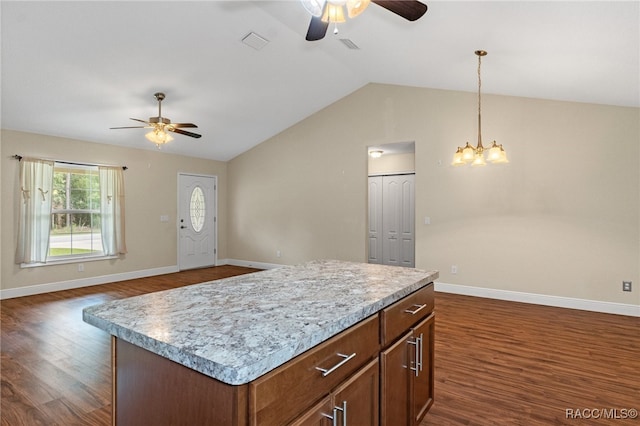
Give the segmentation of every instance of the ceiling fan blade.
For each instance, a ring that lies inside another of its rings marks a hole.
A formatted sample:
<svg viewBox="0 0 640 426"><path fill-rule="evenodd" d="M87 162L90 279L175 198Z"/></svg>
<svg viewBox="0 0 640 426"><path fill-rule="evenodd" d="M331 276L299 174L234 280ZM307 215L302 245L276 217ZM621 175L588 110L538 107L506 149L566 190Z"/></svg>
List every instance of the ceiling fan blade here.
<svg viewBox="0 0 640 426"><path fill-rule="evenodd" d="M320 17L313 16L310 23L306 37L306 41L316 41L324 38L329 25L329 22L323 22Z"/></svg>
<svg viewBox="0 0 640 426"><path fill-rule="evenodd" d="M126 127L112 127L109 129L124 129L141 128L145 128L148 126L128 126Z"/></svg>
<svg viewBox="0 0 640 426"><path fill-rule="evenodd" d="M167 130L173 132L187 136L193 137L196 138L200 138L201 136L202 135L198 134L182 130L174 128L169 127Z"/></svg>
<svg viewBox="0 0 640 426"><path fill-rule="evenodd" d="M372 2L404 18L410 21L415 21L424 15L427 10L427 6L419 1L399 0L372 0Z"/></svg>
<svg viewBox="0 0 640 426"><path fill-rule="evenodd" d="M171 126L175 128L197 128L198 126L192 123L170 123L170 127Z"/></svg>
<svg viewBox="0 0 640 426"><path fill-rule="evenodd" d="M132 120L144 123L149 125L150 123L148 121L134 118L129 118Z"/></svg>

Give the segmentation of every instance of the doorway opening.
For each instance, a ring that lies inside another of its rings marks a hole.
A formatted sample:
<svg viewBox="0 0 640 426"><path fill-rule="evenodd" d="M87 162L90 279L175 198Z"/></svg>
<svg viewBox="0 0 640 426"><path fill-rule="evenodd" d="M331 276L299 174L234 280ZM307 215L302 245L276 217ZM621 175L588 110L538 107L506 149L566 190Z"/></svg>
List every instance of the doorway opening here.
<svg viewBox="0 0 640 426"><path fill-rule="evenodd" d="M368 262L382 264L411 267L415 267L415 142L404 142L372 146L368 146L368 218L367 222L368 236ZM376 151L380 154L372 156L371 153Z"/></svg>

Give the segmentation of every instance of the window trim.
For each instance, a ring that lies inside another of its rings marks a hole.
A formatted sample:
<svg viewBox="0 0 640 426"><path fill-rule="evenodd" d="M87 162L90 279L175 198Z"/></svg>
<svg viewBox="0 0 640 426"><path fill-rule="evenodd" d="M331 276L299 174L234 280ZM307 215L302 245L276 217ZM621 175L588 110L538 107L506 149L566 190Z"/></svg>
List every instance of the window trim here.
<svg viewBox="0 0 640 426"><path fill-rule="evenodd" d="M104 260L114 259L118 259L121 257L118 255L76 255L72 257L57 258L52 260L47 260L47 262L29 263L21 263L20 266L21 269L39 267L59 265L81 263Z"/></svg>

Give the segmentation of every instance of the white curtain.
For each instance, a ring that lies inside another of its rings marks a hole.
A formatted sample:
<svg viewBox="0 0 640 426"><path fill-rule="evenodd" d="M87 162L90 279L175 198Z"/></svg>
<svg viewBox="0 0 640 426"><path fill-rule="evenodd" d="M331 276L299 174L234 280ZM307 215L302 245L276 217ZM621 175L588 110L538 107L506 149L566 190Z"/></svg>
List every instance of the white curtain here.
<svg viewBox="0 0 640 426"><path fill-rule="evenodd" d="M18 240L16 252L16 263L38 263L46 261L49 244L49 239L51 224L51 213L52 203L51 199L53 182L54 162L45 160L22 158L20 162L20 207L18 233Z"/></svg>
<svg viewBox="0 0 640 426"><path fill-rule="evenodd" d="M121 167L99 166L101 202L101 229L103 249L105 255L112 255L123 254L127 252L125 240L125 216L124 183L124 174Z"/></svg>

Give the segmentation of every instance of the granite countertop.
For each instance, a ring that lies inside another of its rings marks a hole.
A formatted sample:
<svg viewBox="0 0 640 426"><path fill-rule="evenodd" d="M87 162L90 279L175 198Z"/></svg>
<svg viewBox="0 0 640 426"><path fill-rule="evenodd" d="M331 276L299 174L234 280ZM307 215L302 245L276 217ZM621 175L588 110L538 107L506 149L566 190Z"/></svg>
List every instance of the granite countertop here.
<svg viewBox="0 0 640 426"><path fill-rule="evenodd" d="M436 279L439 272L398 267L329 260L319 260L293 266L289 266L117 300L83 309L83 320L119 338L228 384L238 385L247 383L346 329Z"/></svg>

